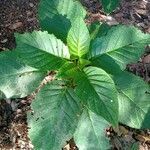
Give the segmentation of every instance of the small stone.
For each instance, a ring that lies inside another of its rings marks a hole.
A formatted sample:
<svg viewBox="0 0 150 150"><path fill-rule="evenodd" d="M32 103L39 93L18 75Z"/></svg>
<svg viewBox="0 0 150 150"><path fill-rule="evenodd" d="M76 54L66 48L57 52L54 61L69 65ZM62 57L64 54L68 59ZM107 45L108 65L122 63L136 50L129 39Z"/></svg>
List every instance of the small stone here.
<svg viewBox="0 0 150 150"><path fill-rule="evenodd" d="M17 103L14 101L11 102L11 107L13 111L16 110L17 106Z"/></svg>
<svg viewBox="0 0 150 150"><path fill-rule="evenodd" d="M23 104L26 104L26 100L21 100L22 105Z"/></svg>
<svg viewBox="0 0 150 150"><path fill-rule="evenodd" d="M106 132L107 136L110 136L112 134L109 132L110 131Z"/></svg>
<svg viewBox="0 0 150 150"><path fill-rule="evenodd" d="M5 39L1 41L1 43L5 43L9 40L7 39Z"/></svg>
<svg viewBox="0 0 150 150"><path fill-rule="evenodd" d="M17 114L21 114L22 112L22 110L21 109L17 109Z"/></svg>
<svg viewBox="0 0 150 150"><path fill-rule="evenodd" d="M34 4L33 3L29 3L30 8L31 7L34 7Z"/></svg>
<svg viewBox="0 0 150 150"><path fill-rule="evenodd" d="M27 16L31 16L33 13L34 12L28 11L27 12Z"/></svg>
<svg viewBox="0 0 150 150"><path fill-rule="evenodd" d="M34 18L30 18L26 20L29 22L31 22L37 20Z"/></svg>

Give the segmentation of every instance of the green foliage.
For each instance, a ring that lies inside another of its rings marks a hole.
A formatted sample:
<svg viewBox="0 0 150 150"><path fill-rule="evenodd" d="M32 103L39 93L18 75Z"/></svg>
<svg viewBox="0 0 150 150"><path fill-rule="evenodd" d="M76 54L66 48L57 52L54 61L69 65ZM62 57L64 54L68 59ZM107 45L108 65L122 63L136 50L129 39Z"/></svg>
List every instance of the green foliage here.
<svg viewBox="0 0 150 150"><path fill-rule="evenodd" d="M43 30L45 30L53 34L58 38L62 39L62 41L66 42L67 36L69 31L71 27L71 22L73 22L76 17L81 16L79 17L83 18L86 16L86 12L82 6L78 1L70 0L42 0L39 5L39 14L40 24Z"/></svg>
<svg viewBox="0 0 150 150"><path fill-rule="evenodd" d="M139 144L140 146L139 142L135 142L131 147L131 150L139 150L139 146L140 148Z"/></svg>
<svg viewBox="0 0 150 150"><path fill-rule="evenodd" d="M109 75L103 70L99 68L90 66L83 69L83 71L77 71L74 73L75 79L75 81L77 85L75 89L75 91L79 97L80 97L84 104L86 104L88 108L92 110L94 112L100 115L113 124L114 126L117 125L118 121L118 107L117 92L113 81ZM83 83L84 81L84 85Z"/></svg>
<svg viewBox="0 0 150 150"><path fill-rule="evenodd" d="M103 8L106 13L110 13L114 10L116 9L116 8L119 4L120 0L99 0L102 4Z"/></svg>
<svg viewBox="0 0 150 150"><path fill-rule="evenodd" d="M66 86L64 81L53 81L45 86L36 97L36 99L31 105L34 111L34 115L29 114L28 117L28 122L31 129L29 133L29 135L36 149L45 149L43 150L49 149L53 150L60 149L65 145L66 140L68 140L72 138L73 133L74 133L77 126L78 120L81 113L81 108L78 97L75 94L73 89ZM38 132L38 137L37 135Z"/></svg>
<svg viewBox="0 0 150 150"><path fill-rule="evenodd" d="M82 114L79 121L76 131L74 135L74 138L79 149L84 150L92 150L90 149L98 150L100 149L105 150L110 149L109 138L106 137L105 129L110 127L110 124L100 116L96 114L89 110L87 110L85 109Z"/></svg>
<svg viewBox="0 0 150 150"><path fill-rule="evenodd" d="M11 52L4 52L0 54L0 76L1 80L0 87L0 98L4 97L9 98L15 97L19 98L27 96L36 89L49 71L55 71L56 74L54 80L41 88L31 105L33 113L28 113L29 136L36 149L53 150L59 150L64 146L67 141L73 137L80 150L86 150L90 149L103 150L109 149L110 145L109 140L105 135L105 129L111 125L116 127L119 122L135 128L150 128L149 118L150 114L150 105L149 101L150 97L150 87L140 78L125 72L126 64L137 61L144 51L145 46L150 43L150 35L143 33L134 27L121 25L113 27L104 24L96 23L88 27L85 25L84 18L86 13L79 2L71 0L46 0L42 0L39 6L39 16L42 29L49 31L35 31L31 33L20 34L16 34L17 48Z"/></svg>
<svg viewBox="0 0 150 150"><path fill-rule="evenodd" d="M67 39L67 43L70 50L70 53L75 56L77 57L81 57L87 53L89 49L90 41L90 37L89 32L82 18L78 17L79 18L76 18L72 25L71 29L69 31Z"/></svg>
<svg viewBox="0 0 150 150"><path fill-rule="evenodd" d="M1 52L0 55L0 92L1 98L17 98L17 97L21 98L26 96L32 93L38 86L46 74L45 72L39 70L27 65L27 64L24 63L19 61L15 52L11 52L7 51L5 52Z"/></svg>
<svg viewBox="0 0 150 150"><path fill-rule="evenodd" d="M109 73L114 74L121 70L125 70L127 64L132 63L138 60L142 54L144 49L145 45L150 43L150 35L142 33L142 32L134 27L130 26L118 25L119 26L115 26L108 30L106 35L96 38L93 42L91 47L90 56L92 62L94 66L100 67L107 71ZM110 62L109 64L107 63Z"/></svg>
<svg viewBox="0 0 150 150"><path fill-rule="evenodd" d="M119 108L119 119L122 123L127 125L131 127L138 128L149 128L150 126L150 117L149 119L150 111L149 113L150 105L150 95L149 90L150 92L150 86L148 85L138 77L132 74L130 74L127 72L122 72L121 74L114 76L114 80L116 84L116 86L118 90Z"/></svg>

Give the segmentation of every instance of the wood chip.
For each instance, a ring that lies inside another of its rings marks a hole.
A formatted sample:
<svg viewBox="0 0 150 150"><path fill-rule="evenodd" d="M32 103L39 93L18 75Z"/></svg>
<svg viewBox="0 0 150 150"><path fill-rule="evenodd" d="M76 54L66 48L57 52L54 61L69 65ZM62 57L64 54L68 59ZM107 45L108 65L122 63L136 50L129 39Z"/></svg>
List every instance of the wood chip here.
<svg viewBox="0 0 150 150"><path fill-rule="evenodd" d="M19 28L23 26L23 23L21 22L17 22L15 23L11 26L8 28L12 30Z"/></svg>
<svg viewBox="0 0 150 150"><path fill-rule="evenodd" d="M142 61L144 61L142 62L146 64L150 63L150 54L146 56L145 56Z"/></svg>

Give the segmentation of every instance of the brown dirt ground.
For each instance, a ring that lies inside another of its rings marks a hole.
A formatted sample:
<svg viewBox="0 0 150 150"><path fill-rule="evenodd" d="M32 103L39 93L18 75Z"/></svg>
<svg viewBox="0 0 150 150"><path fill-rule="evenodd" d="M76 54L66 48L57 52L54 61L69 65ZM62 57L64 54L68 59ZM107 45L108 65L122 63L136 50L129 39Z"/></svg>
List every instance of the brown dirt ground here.
<svg viewBox="0 0 150 150"><path fill-rule="evenodd" d="M22 33L25 32L39 29L39 25L37 17L37 12L38 0L0 0L0 51L3 51L7 49L11 49L15 48L15 43L14 32L18 32ZM23 99L9 99L0 101L0 149L5 150L14 149L18 150L22 149L27 150L32 150L33 147L27 135L26 112L30 107L31 96ZM87 9L89 15L88 22L93 22L97 20L104 22L106 22L111 25L118 24L118 23L125 24L131 24L136 26L144 32L150 33L150 0L123 0L117 10L108 16L103 12L101 7L98 3L98 0L82 0L82 2ZM138 130L132 129L123 125L120 125L119 129L107 129L107 135L111 138L112 148L114 150L124 150L128 149L133 143L138 142L140 143L140 150L146 150L150 149L150 130ZM128 65L127 69L137 75L141 76L145 81L150 82L150 49L148 46L145 53L137 63ZM76 148L71 140L71 150Z"/></svg>

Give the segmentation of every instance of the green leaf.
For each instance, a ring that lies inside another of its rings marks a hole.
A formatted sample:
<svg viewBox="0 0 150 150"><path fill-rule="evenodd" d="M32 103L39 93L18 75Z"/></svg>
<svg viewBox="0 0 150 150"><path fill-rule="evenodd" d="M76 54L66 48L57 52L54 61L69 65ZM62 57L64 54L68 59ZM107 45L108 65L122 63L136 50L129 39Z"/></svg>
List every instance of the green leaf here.
<svg viewBox="0 0 150 150"><path fill-rule="evenodd" d="M28 114L28 123L30 128L29 131L29 136L33 144L35 149L52 150L61 150L61 148L65 146L66 142L67 141L72 138L73 134L75 131L78 121L78 119L81 113L80 108L79 101L77 97L75 95L73 89L68 88L66 87L64 82L62 81L54 81L50 83L49 83L40 91L36 97L37 98L33 101L31 106L34 112L34 114L32 115Z"/></svg>
<svg viewBox="0 0 150 150"><path fill-rule="evenodd" d="M0 96L2 98L21 98L26 96L32 93L40 84L42 80L43 80L46 73L40 71L36 69L26 65L22 63L18 60L14 51L12 52L6 51L8 52L1 52L0 55L0 92L2 96Z"/></svg>
<svg viewBox="0 0 150 150"><path fill-rule="evenodd" d="M53 33L54 34L59 38L66 42L67 35L69 30L71 26L71 22L78 16L84 18L86 14L86 12L82 6L78 1L70 0L42 0L39 5L39 14L40 24L43 30L47 30L49 33Z"/></svg>
<svg viewBox="0 0 150 150"><path fill-rule="evenodd" d="M133 150L139 150L140 149L139 146L139 142L135 142L131 147L130 149Z"/></svg>
<svg viewBox="0 0 150 150"><path fill-rule="evenodd" d="M99 31L101 24L99 21L95 21L97 22L92 23L87 26L90 34L90 36L92 40L95 39Z"/></svg>
<svg viewBox="0 0 150 150"><path fill-rule="evenodd" d="M115 10L118 5L120 0L98 0L102 2L102 4L103 8L106 13L110 13L114 10Z"/></svg>
<svg viewBox="0 0 150 150"><path fill-rule="evenodd" d="M20 58L27 64L33 67L44 70L56 70L60 68L63 64L67 62L67 58L68 60L70 57L69 51L67 47L59 40L53 35L48 34L47 32L35 31L31 33L19 34L16 35L17 48L16 49L18 53Z"/></svg>
<svg viewBox="0 0 150 150"><path fill-rule="evenodd" d="M55 15L59 15L60 14L67 17L67 18L71 19L75 18L79 16L83 18L85 17L86 13L86 12L83 8L81 4L77 1L73 0L54 0L56 1L52 0L50 1L48 0L43 0L45 1L41 1L39 5L39 17L41 21L45 19L46 17L51 18L55 16Z"/></svg>
<svg viewBox="0 0 150 150"><path fill-rule="evenodd" d="M53 34L59 39L60 39L64 42L66 43L67 35L69 31L70 27L71 29L71 24L70 20L65 17L66 16L59 15L55 15L54 17L50 19L50 18L47 17L43 20L41 22L42 29L48 31L48 33Z"/></svg>
<svg viewBox="0 0 150 150"><path fill-rule="evenodd" d="M116 68L123 70L126 68L126 64L128 64L137 61L143 53L146 45L150 43L150 35L142 33L142 32L134 27L130 26L129 27L122 25L118 25L120 26L113 27L108 31L107 35L100 38L97 38L93 43L90 53L91 60L93 64L94 65L102 68L108 72L111 73L113 73L118 70Z"/></svg>
<svg viewBox="0 0 150 150"><path fill-rule="evenodd" d="M89 32L84 21L81 17L78 17L73 23L71 28L68 34L67 41L68 46L71 54L75 56L81 57L87 53L89 49L90 41L90 37Z"/></svg>
<svg viewBox="0 0 150 150"><path fill-rule="evenodd" d="M77 66L75 65L77 64L70 62L68 62L62 66L58 71L58 73L56 77L61 78L71 78L72 76L72 72L76 71Z"/></svg>
<svg viewBox="0 0 150 150"><path fill-rule="evenodd" d="M0 92L0 100L1 100L5 98L6 98L4 93L1 91Z"/></svg>
<svg viewBox="0 0 150 150"><path fill-rule="evenodd" d="M95 40L94 39L99 37L99 38L106 35L108 31L110 28L110 26L104 23L100 23L98 20L97 22L95 22L89 25L88 28L90 33L91 39L91 40Z"/></svg>
<svg viewBox="0 0 150 150"><path fill-rule="evenodd" d="M77 86L76 87L75 91L80 98L84 103L86 105L94 112L100 115L115 126L118 122L118 107L117 92L113 81L107 73L103 70L99 68L93 67L86 67L82 73L82 71L74 72L73 75L76 81Z"/></svg>
<svg viewBox="0 0 150 150"><path fill-rule="evenodd" d="M80 58L79 61L79 66L81 69L85 67L90 65L91 63L89 60Z"/></svg>
<svg viewBox="0 0 150 150"><path fill-rule="evenodd" d="M120 122L129 126L133 128L150 128L150 118L149 120L150 112L150 86L143 81L143 80L136 76L127 72L122 72L124 73L117 75L119 76L114 76L114 80L119 93L118 99L119 101L119 120Z"/></svg>
<svg viewBox="0 0 150 150"><path fill-rule="evenodd" d="M96 115L96 114L89 110L84 110L83 114L81 116L79 121L78 126L74 135L74 139L76 144L79 149L80 150L106 150L110 149L109 139L106 136L106 127L107 129L110 125L109 123L100 116Z"/></svg>

